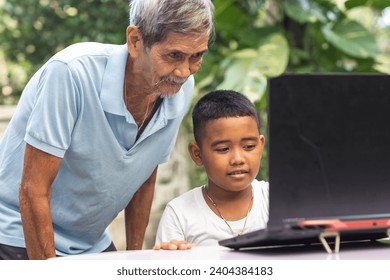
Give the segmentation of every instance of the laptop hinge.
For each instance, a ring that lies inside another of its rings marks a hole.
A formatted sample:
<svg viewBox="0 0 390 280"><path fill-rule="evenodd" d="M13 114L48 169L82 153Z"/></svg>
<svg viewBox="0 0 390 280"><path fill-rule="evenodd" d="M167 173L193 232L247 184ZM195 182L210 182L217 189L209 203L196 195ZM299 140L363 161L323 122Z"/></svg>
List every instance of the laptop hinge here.
<svg viewBox="0 0 390 280"><path fill-rule="evenodd" d="M302 227L303 226L320 226L324 228L324 232L320 233L318 237L326 251L331 255L332 251L326 239L330 237L335 237L335 243L334 252L339 254L340 248L340 232L347 230L365 229L378 227L385 228L387 227L386 232L388 237L390 237L390 219L368 219L364 220L344 221L337 219L331 219L327 220L306 220L300 221L296 224Z"/></svg>
<svg viewBox="0 0 390 280"><path fill-rule="evenodd" d="M329 245L326 239L327 238L331 237L335 237L335 242L334 253L339 253L340 247L340 236L339 232L324 232L319 234L319 239L321 242L326 251L330 254L332 253L332 250Z"/></svg>

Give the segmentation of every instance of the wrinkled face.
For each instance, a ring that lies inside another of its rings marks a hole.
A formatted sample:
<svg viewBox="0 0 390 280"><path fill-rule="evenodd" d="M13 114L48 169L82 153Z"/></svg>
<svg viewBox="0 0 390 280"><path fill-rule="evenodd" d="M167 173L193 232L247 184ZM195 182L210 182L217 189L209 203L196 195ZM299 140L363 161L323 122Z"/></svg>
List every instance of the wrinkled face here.
<svg viewBox="0 0 390 280"><path fill-rule="evenodd" d="M169 32L164 40L143 51L140 56L142 72L146 81L149 82L154 91L163 96L170 96L178 92L183 84L189 76L193 74L200 68L204 54L207 50L209 37L208 35L192 34L185 34Z"/></svg>
<svg viewBox="0 0 390 280"><path fill-rule="evenodd" d="M208 175L209 180L208 185L213 187L222 189L228 191L241 191L248 187L257 175L260 167L260 162L264 145L264 136L259 134L256 120L248 116L243 117L237 117L221 118L207 122L202 134L202 141L199 148L199 155L200 159L197 165L203 165Z"/></svg>

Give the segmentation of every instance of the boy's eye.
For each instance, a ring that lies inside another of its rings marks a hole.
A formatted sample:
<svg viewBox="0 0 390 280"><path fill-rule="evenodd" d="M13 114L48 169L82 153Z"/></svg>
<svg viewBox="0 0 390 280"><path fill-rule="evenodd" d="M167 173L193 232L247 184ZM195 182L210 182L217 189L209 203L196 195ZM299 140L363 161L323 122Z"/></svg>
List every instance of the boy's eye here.
<svg viewBox="0 0 390 280"><path fill-rule="evenodd" d="M215 151L221 153L226 152L230 149L227 147L219 147L214 149Z"/></svg>
<svg viewBox="0 0 390 280"><path fill-rule="evenodd" d="M245 145L242 147L246 150L252 150L257 146L253 144L248 144L250 145Z"/></svg>

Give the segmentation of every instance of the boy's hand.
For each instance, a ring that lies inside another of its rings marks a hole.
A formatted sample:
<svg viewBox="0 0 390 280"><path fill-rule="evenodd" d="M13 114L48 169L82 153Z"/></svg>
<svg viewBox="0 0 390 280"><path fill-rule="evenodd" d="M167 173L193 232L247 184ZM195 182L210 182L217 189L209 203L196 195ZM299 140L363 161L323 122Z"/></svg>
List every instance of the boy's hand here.
<svg viewBox="0 0 390 280"><path fill-rule="evenodd" d="M195 244L189 243L183 240L173 240L169 242L162 242L164 243L154 245L153 248L155 250L161 250L159 249L168 250L186 250L190 249L195 246Z"/></svg>

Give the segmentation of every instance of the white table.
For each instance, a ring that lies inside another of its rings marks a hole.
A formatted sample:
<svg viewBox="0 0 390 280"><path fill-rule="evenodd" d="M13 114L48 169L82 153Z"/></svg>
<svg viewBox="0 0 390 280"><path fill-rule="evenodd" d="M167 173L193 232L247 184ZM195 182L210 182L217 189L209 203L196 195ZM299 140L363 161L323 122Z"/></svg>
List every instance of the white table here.
<svg viewBox="0 0 390 280"><path fill-rule="evenodd" d="M61 275L68 279L77 271L77 279L92 279L96 280L119 279L143 279L147 280L178 279L188 280L195 279L232 279L236 280L243 279L248 280L257 279L278 279L323 280L344 278L358 280L365 280L373 278L386 278L390 265L390 244L365 242L361 244L342 243L339 254L328 254L321 245L246 250L236 251L223 247L196 247L184 251L148 250L123 251L65 257L54 259L59 261L49 261L49 268L56 271L61 271ZM182 272L186 272L174 278L168 272ZM158 270L162 274L155 274ZM261 273L272 273L266 275Z"/></svg>
<svg viewBox="0 0 390 280"><path fill-rule="evenodd" d="M281 247L277 248L248 249L237 251L227 248L219 246L215 247L195 247L189 250L180 251L151 250L120 251L95 254L89 254L67 257L65 259L103 260L390 260L390 243L368 242L362 243L342 243L338 254L328 254L321 245Z"/></svg>

